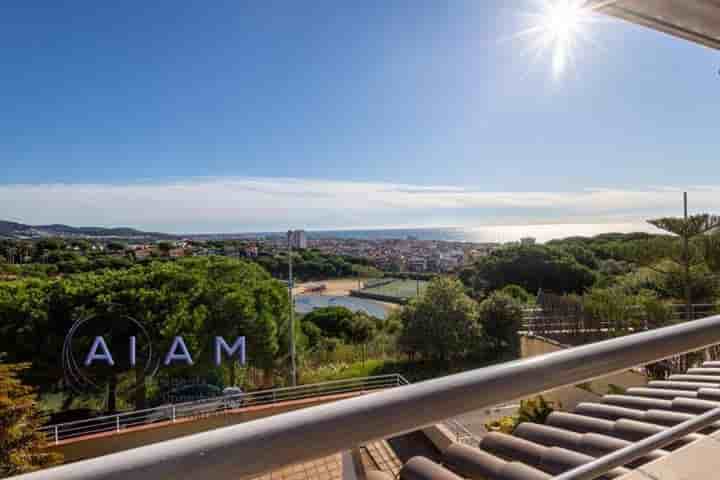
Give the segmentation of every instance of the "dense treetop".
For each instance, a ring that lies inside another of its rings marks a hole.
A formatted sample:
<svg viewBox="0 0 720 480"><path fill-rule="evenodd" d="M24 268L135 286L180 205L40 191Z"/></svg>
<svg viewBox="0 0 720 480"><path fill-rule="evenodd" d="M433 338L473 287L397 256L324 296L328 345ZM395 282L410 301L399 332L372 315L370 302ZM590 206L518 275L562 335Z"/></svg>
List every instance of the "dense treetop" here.
<svg viewBox="0 0 720 480"><path fill-rule="evenodd" d="M594 272L580 263L568 252L559 248L541 245L531 246L511 246L498 249L461 273L462 280L475 291L494 291L510 284L518 285L529 292L537 293L540 289L560 293L579 293L592 286L596 279Z"/></svg>
<svg viewBox="0 0 720 480"><path fill-rule="evenodd" d="M105 270L54 279L24 279L0 283L0 350L8 353L8 362L33 361L28 376L42 388L50 388L63 378L60 363L63 341L74 322L80 318L89 317L101 333L104 321L107 325L118 324L127 316L142 323L154 338L158 352L166 350L174 336L181 335L194 355L197 369L207 368L213 357L209 354L215 334L230 339L238 335L246 336L249 363L261 369L273 369L277 360L287 351L287 335L288 298L285 288L255 263L219 258L194 258L171 262L155 262L120 270Z"/></svg>

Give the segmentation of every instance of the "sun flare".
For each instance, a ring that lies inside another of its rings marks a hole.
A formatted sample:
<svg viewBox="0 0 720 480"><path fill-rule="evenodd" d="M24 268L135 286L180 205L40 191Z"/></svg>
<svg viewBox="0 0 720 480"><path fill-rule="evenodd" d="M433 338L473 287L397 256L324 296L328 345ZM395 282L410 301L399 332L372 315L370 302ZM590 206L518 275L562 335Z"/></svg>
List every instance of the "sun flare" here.
<svg viewBox="0 0 720 480"><path fill-rule="evenodd" d="M572 59L579 42L587 33L587 24L593 21L592 10L586 6L586 0L542 0L539 11L531 15L532 23L528 29L519 34L523 36L528 35L532 37L535 49L540 53L546 51L550 52L552 59L552 67L553 73L557 78L564 73L569 63Z"/></svg>

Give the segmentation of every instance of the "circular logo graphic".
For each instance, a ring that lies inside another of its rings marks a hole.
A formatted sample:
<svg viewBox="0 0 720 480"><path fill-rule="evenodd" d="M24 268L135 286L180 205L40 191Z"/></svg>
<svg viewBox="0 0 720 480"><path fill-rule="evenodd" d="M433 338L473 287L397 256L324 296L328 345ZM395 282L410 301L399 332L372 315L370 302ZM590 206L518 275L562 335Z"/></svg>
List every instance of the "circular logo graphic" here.
<svg viewBox="0 0 720 480"><path fill-rule="evenodd" d="M144 384L145 379L152 378L158 371L160 360L154 353L152 347L152 339L147 329L138 320L126 315L114 315L107 317L91 314L86 314L74 322L64 340L61 359L65 385L77 393L83 394L104 392L108 385L112 385L117 393L132 393Z"/></svg>

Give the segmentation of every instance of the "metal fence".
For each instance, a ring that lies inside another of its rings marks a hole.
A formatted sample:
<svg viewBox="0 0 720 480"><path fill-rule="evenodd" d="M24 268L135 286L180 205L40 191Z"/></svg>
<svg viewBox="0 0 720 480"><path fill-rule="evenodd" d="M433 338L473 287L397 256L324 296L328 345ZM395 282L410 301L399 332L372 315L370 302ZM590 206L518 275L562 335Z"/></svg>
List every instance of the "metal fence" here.
<svg viewBox="0 0 720 480"><path fill-rule="evenodd" d="M389 374L376 376L338 380L298 386L278 388L210 398L201 400L163 405L153 408L124 412L118 414L44 426L40 430L49 442L57 445L60 441L102 433L119 433L130 428L164 422L175 422L182 419L203 417L226 413L239 408L274 404L278 403L346 394L369 392L408 384L407 380L399 374Z"/></svg>
<svg viewBox="0 0 720 480"><path fill-rule="evenodd" d="M616 322L594 318L582 310L582 305L576 305L575 309L570 308L565 311L561 309L544 309L540 307L524 308L522 323L524 331L543 335L556 334L611 333L615 329L623 327ZM719 306L714 304L692 304L691 309L691 319L705 318L718 313ZM669 308L672 322L680 322L686 319L686 306L681 304L670 304ZM633 315L640 330L645 330L653 328L652 319L646 317L641 306L637 306L637 315ZM625 327L634 328L627 324ZM629 324L634 322L625 322Z"/></svg>
<svg viewBox="0 0 720 480"><path fill-rule="evenodd" d="M45 434L48 442L57 444L61 441L102 433L120 433L130 428L158 423L172 423L185 418L200 418L229 412L239 408L263 405L270 405L283 402L362 392L366 392L411 384L401 373L339 380L298 386L278 388L187 402L170 404L154 408L124 412L117 414L44 426L39 430ZM480 440L457 419L449 419L442 422L456 437L456 441L476 446Z"/></svg>

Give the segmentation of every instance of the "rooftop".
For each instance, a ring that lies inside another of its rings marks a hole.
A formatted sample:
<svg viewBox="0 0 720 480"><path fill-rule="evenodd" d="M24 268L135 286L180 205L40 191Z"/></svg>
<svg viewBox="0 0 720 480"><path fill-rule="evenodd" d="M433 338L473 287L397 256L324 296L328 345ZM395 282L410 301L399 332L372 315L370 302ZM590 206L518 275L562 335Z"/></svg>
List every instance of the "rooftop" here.
<svg viewBox="0 0 720 480"><path fill-rule="evenodd" d="M585 402L578 405L573 413L557 412L550 414L545 424L521 423L512 435L494 432L477 441L477 445L455 443L445 450L440 463L418 456L406 463L398 474L401 480L441 480L457 478L480 478L486 480L540 480L549 479L615 451L628 447L642 440L720 407L720 362L710 361L697 368L690 369L688 374L672 375L668 381L650 381L647 387L630 388L622 395L605 395L600 402ZM670 443L665 448L653 450L597 478L626 478L659 480L681 478L712 478L718 465L706 455L720 454L720 423L716 423L700 432L685 435ZM384 478L391 480L390 476L372 475L377 479Z"/></svg>

